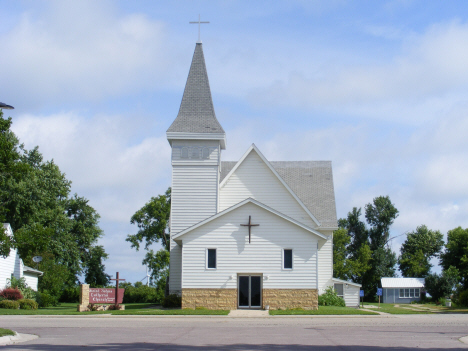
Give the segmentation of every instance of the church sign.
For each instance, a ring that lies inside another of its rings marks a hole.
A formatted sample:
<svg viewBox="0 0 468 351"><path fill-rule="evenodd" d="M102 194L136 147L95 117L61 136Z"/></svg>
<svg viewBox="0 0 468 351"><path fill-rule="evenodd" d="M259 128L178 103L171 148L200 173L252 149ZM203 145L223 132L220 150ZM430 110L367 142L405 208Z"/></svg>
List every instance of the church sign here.
<svg viewBox="0 0 468 351"><path fill-rule="evenodd" d="M116 288L90 288L88 284L82 284L80 291L80 303L77 307L77 312L94 311L102 311L110 309L117 310L124 310L126 306L122 305L125 289L119 287L119 281L125 281L125 279L119 278L119 272L116 272L116 279L110 279L116 281Z"/></svg>
<svg viewBox="0 0 468 351"><path fill-rule="evenodd" d="M89 303L108 304L115 304L115 289L111 288L89 288ZM123 298L125 289L119 288L119 294L118 302L119 304L123 303Z"/></svg>

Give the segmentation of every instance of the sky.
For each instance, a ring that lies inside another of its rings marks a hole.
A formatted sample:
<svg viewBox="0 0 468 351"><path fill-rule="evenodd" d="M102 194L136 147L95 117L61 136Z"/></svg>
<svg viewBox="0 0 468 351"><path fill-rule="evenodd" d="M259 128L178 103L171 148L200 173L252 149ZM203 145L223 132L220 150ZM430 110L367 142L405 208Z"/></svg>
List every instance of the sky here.
<svg viewBox="0 0 468 351"><path fill-rule="evenodd" d="M105 1L26 1L0 0L0 101L16 107L3 112L14 119L12 129L28 149L38 145L45 159L53 159L72 182L72 192L85 197L101 216L100 225L106 235L99 240L109 254L105 270L134 282L145 278L144 251L136 252L124 238L138 231L129 218L152 197L165 192L171 181L170 149L165 132L177 115L198 34L198 27L188 23L199 19L211 22L201 26L201 36L216 115L227 134L227 145L222 160L237 161L253 142L269 160L332 160L338 218L344 218L353 207L363 207L377 196L389 196L400 213L391 229L392 247L397 253L408 232L423 224L446 235L447 231L460 226L468 228L468 113L468 4L464 1L397 0L383 1L234 1Z"/></svg>

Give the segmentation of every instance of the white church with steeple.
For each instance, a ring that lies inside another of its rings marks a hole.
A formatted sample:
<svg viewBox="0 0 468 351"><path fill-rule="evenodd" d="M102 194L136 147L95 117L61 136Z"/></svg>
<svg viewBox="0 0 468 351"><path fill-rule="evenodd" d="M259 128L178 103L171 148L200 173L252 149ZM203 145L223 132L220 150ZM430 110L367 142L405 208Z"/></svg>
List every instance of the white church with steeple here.
<svg viewBox="0 0 468 351"><path fill-rule="evenodd" d="M317 309L318 295L332 284L349 306L358 306L360 285L333 278L333 231L337 229L337 222L331 161L268 161L253 143L238 162L222 162L222 152L227 146L226 134L215 114L201 41L197 42L178 115L167 131L167 138L172 148L172 187L170 229L170 261L169 292L182 296L182 308L206 307L211 309L264 308L292 308Z"/></svg>

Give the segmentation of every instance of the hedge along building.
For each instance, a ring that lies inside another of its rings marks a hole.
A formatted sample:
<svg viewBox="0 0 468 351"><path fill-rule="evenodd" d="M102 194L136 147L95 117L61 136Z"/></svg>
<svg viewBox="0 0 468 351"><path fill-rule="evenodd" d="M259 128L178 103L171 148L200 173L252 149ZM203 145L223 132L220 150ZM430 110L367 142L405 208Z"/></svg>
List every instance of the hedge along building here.
<svg viewBox="0 0 468 351"><path fill-rule="evenodd" d="M331 161L319 161L269 162L253 143L238 162L221 162L221 153L226 147L226 134L215 115L201 41L197 42L178 115L167 131L167 138L172 148L172 188L170 230L171 235L169 292L181 295L183 308L205 307L215 309L260 308L294 308L317 309L318 295L334 283L344 284L333 279L333 255L332 244L333 230L337 229L337 222ZM355 297L360 285L353 284L349 290ZM342 293L346 296L348 288Z"/></svg>

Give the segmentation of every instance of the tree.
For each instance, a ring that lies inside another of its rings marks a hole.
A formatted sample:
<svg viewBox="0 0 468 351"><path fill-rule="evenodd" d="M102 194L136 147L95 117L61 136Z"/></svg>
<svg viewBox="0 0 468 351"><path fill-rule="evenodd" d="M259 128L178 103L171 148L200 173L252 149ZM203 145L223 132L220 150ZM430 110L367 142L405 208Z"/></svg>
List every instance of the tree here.
<svg viewBox="0 0 468 351"><path fill-rule="evenodd" d="M26 265L34 265L32 257L39 255L44 257L38 268L44 272L39 282L39 287L55 294L61 294L65 285L74 285L86 266L86 262L98 239L103 234L98 225L99 215L89 204L87 200L77 195L70 196L71 182L53 161L45 161L37 146L28 152L10 129L12 119L4 119L0 114L0 184L0 218L11 225L13 232L12 245L16 246L19 254ZM6 244L0 247L0 253L6 253Z"/></svg>
<svg viewBox="0 0 468 351"><path fill-rule="evenodd" d="M425 279L425 289L431 296L435 301L439 300L440 298L450 296L459 280L459 271L455 267L451 266L445 270L439 275L435 273L428 275Z"/></svg>
<svg viewBox="0 0 468 351"><path fill-rule="evenodd" d="M85 282L90 285L95 287L98 286L105 286L109 284L110 280L110 275L105 273L105 267L102 262L103 260L108 258L108 254L104 250L103 246L94 246L89 250L88 255L85 261L85 270L84 268L85 276Z"/></svg>
<svg viewBox="0 0 468 351"><path fill-rule="evenodd" d="M354 207L350 213L349 211L347 218L339 220L339 227L347 229L348 234L350 237L350 243L348 249L351 255L353 255L356 259L356 254L363 244L368 244L369 236L365 223L360 220L361 212L361 208Z"/></svg>
<svg viewBox="0 0 468 351"><path fill-rule="evenodd" d="M373 199L373 203L365 205L365 216L367 221L370 226L369 232L370 246L372 251L385 246L389 239L389 235L390 227L398 216L398 211L395 206L391 202L389 196L380 196Z"/></svg>
<svg viewBox="0 0 468 351"><path fill-rule="evenodd" d="M136 224L139 229L137 233L128 235L126 241L131 242L131 247L140 250L140 244L145 243L146 256L142 263L149 267L151 276L151 284L156 286L164 291L166 279L168 275L169 259L170 239L168 227L170 215L171 201L171 188L168 188L164 195L155 196L131 217L131 224ZM162 248L156 252L149 249L152 244L161 244Z"/></svg>
<svg viewBox="0 0 468 351"><path fill-rule="evenodd" d="M168 188L164 195L160 195L156 197L152 197L148 203L147 203L131 217L131 224L137 224L139 229L137 233L138 234L128 235L126 241L131 242L131 247L136 249L138 251L142 242L145 241L145 249L148 249L152 244L161 242L164 246L166 250L169 250L169 234L167 230L168 228L170 214L171 194L171 188Z"/></svg>
<svg viewBox="0 0 468 351"><path fill-rule="evenodd" d="M373 202L365 205L365 217L369 227L360 220L361 210L355 207L348 214L347 218L338 221L340 227L347 230L349 237L349 241L343 238L340 232L337 240L334 236L334 245L338 245L335 251L338 255L336 260L334 257L334 270L345 277L361 284L368 298L373 298L377 287L381 285L380 280L384 276L389 277L393 277L396 271L395 266L397 262L396 254L388 247L390 227L398 215L398 210L391 202L389 196L381 196L373 199Z"/></svg>
<svg viewBox="0 0 468 351"><path fill-rule="evenodd" d="M445 252L440 255L440 262L445 271L452 266L458 269L460 276L460 281L464 287L465 290L468 289L468 228L463 230L461 226L448 232L447 237L447 242L445 248Z"/></svg>
<svg viewBox="0 0 468 351"><path fill-rule="evenodd" d="M438 231L429 230L424 224L416 228L416 231L408 233L407 237L400 250L401 254L398 260L400 270L404 277L424 277L428 275L432 266L430 263L430 259L439 255L444 244L443 239L443 235Z"/></svg>
<svg viewBox="0 0 468 351"><path fill-rule="evenodd" d="M371 252L369 246L365 243L355 252L353 251L351 244L350 246L351 238L343 227L334 232L333 239L333 249L334 265L333 276L340 279L347 280L351 280L355 282L362 283L362 277L366 271L370 269Z"/></svg>
<svg viewBox="0 0 468 351"><path fill-rule="evenodd" d="M19 162L20 158L20 154L18 151L19 142L15 135L11 132L10 128L12 123L11 117L7 119L3 119L3 112L0 108L0 223L7 222L8 206L11 196L9 189L13 183L21 179L23 174L27 172L29 168L28 166ZM2 226L0 229L0 255L5 258L10 254L10 250L15 247L15 242L13 237L9 237Z"/></svg>
<svg viewBox="0 0 468 351"><path fill-rule="evenodd" d="M374 295L376 287L381 286L381 277L394 277L396 271L395 266L397 262L396 254L387 246L389 239L390 227L398 215L398 211L395 206L391 203L389 196L380 196L373 199L373 202L365 205L365 214L366 220L369 225L369 245L372 252L372 267L366 274L364 278L364 285L367 290L369 295Z"/></svg>

